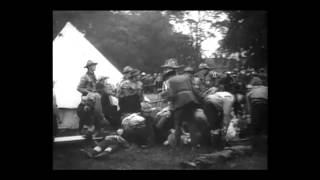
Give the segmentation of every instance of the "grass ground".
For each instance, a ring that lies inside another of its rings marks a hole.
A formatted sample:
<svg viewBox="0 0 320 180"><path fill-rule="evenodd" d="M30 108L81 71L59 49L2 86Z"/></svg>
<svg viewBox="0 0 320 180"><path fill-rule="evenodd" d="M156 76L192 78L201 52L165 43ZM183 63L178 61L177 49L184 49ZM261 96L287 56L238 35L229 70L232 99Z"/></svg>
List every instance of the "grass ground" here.
<svg viewBox="0 0 320 180"><path fill-rule="evenodd" d="M55 145L53 149L53 169L84 169L107 170L139 170L143 169L148 170L179 170L183 169L180 165L181 162L191 160L198 155L204 153L209 153L212 151L203 147L191 152L191 148L186 147L178 149L173 149L159 145L147 149L143 149L134 145L127 149L123 149L99 160L87 158L80 150L81 148L91 146L92 144L78 143L76 144ZM259 154L252 154L254 155L241 157L216 166L212 169L227 169L231 170L242 169L248 170L261 169L267 169L267 156ZM157 97L154 95L147 95L152 101Z"/></svg>
<svg viewBox="0 0 320 180"><path fill-rule="evenodd" d="M192 152L190 148L182 148L177 150L162 146L157 146L147 149L143 149L136 146L132 146L129 148L120 150L102 159L88 159L80 150L81 146L66 145L62 147L55 147L53 155L53 169L81 169L126 170L139 170L143 169L148 170L179 170L183 169L180 165L181 162L191 160L199 154L204 153L209 153L209 151L201 148ZM219 164L219 166L215 166L214 169L243 169L247 170L260 169L267 169L267 156L255 154L251 156L241 157L225 163Z"/></svg>

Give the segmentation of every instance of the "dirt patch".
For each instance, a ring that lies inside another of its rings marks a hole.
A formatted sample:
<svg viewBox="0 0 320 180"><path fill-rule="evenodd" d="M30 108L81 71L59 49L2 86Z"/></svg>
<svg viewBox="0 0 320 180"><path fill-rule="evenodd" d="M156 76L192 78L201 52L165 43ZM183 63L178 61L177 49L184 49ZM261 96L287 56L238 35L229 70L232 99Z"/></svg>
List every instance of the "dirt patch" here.
<svg viewBox="0 0 320 180"><path fill-rule="evenodd" d="M198 155L204 153L208 153L209 149L201 148L193 151L189 148L172 149L167 147L157 146L147 149L143 149L133 145L130 148L121 150L109 156L99 160L93 159L88 159L80 150L82 146L74 147L69 146L65 147L55 147L53 155L53 169L94 169L117 170L138 170L142 169L151 170L178 170L183 169L180 165L181 162L191 160ZM236 159L211 168L212 169L267 169L267 157L264 155L254 155L247 157L240 157Z"/></svg>

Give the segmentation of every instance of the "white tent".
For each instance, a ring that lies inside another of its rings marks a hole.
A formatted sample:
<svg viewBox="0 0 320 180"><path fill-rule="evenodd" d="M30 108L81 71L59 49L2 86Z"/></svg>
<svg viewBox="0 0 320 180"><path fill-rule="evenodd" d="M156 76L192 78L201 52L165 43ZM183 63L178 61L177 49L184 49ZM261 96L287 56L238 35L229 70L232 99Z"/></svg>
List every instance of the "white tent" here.
<svg viewBox="0 0 320 180"><path fill-rule="evenodd" d="M77 91L77 87L80 81L81 76L85 74L87 69L84 67L89 59L93 61L98 63L95 73L97 77L102 76L109 76L108 82L114 85L120 81L122 77L121 72L110 63L89 41L85 38L83 34L76 29L70 22L67 22L65 26L55 39L54 38L53 45L53 79L56 83L55 84L54 91L56 95L58 108L76 108L80 102L81 98L81 94Z"/></svg>
<svg viewBox="0 0 320 180"><path fill-rule="evenodd" d="M57 105L60 111L60 117L63 123L59 128L77 128L78 124L78 120L75 111L81 100L81 94L77 91L77 87L80 81L81 76L85 74L87 69L84 67L89 59L98 63L95 73L97 77L102 76L109 76L108 82L115 85L121 80L122 76L121 72L116 68L85 38L83 34L76 29L70 22L67 22L65 26L53 41L53 80L55 81L54 92L56 96Z"/></svg>

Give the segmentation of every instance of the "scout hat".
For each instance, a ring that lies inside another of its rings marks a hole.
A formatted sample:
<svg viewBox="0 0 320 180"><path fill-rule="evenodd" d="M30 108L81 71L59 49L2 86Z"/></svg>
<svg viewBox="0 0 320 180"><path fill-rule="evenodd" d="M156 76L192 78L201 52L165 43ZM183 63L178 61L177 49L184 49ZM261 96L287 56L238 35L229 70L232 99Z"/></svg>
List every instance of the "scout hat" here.
<svg viewBox="0 0 320 180"><path fill-rule="evenodd" d="M128 77L131 78L137 76L140 74L140 70L137 69L133 69L129 72Z"/></svg>
<svg viewBox="0 0 320 180"><path fill-rule="evenodd" d="M96 63L90 60L88 60L86 66L83 67L86 68L87 68L93 65L97 65L99 63Z"/></svg>
<svg viewBox="0 0 320 180"><path fill-rule="evenodd" d="M194 73L194 69L191 67L186 67L184 70L184 72L187 72Z"/></svg>
<svg viewBox="0 0 320 180"><path fill-rule="evenodd" d="M125 66L123 69L123 73L126 74L133 70L134 69L130 66Z"/></svg>
<svg viewBox="0 0 320 180"><path fill-rule="evenodd" d="M160 66L163 68L178 68L182 67L182 65L178 65L178 61L176 59L172 58L169 58L171 59L166 60L164 64L165 65Z"/></svg>
<svg viewBox="0 0 320 180"><path fill-rule="evenodd" d="M205 63L200 63L198 68L199 70L206 69L210 69L210 67Z"/></svg>

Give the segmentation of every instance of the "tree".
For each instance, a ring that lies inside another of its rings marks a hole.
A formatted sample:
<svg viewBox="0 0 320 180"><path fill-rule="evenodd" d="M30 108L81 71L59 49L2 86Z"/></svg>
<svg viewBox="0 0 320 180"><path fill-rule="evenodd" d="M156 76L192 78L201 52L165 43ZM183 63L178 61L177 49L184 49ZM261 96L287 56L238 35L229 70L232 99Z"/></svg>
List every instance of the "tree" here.
<svg viewBox="0 0 320 180"><path fill-rule="evenodd" d="M215 31L221 32L222 33L226 33L226 28L224 23L226 23L226 20L221 20L221 17L226 14L222 11L167 11L166 13L170 15L171 16L171 20L176 24L187 24L190 30L189 36L191 37L193 48L194 46L194 59L197 63L197 64L203 61L202 57L204 50L203 52L202 45L203 41L209 38L214 37L215 37Z"/></svg>
<svg viewBox="0 0 320 180"><path fill-rule="evenodd" d="M62 11L53 13L54 33L54 38L68 20L75 25L80 31L84 32L87 39L105 56L119 69L122 69L124 66L129 65L149 73L159 71L165 59L174 58L172 57L179 59L181 63L188 62L188 58L193 53L191 41L190 37L173 31L172 25L169 22L171 17L160 11L87 11L83 12L79 11Z"/></svg>
<svg viewBox="0 0 320 180"><path fill-rule="evenodd" d="M238 52L242 54L241 58L246 61L246 66L251 66L256 68L266 66L267 64L267 12L263 11L228 11L227 13L231 22L225 24L229 29L225 37L222 41L220 50L223 50L229 53L233 53ZM243 56L243 52L246 52L247 56Z"/></svg>

